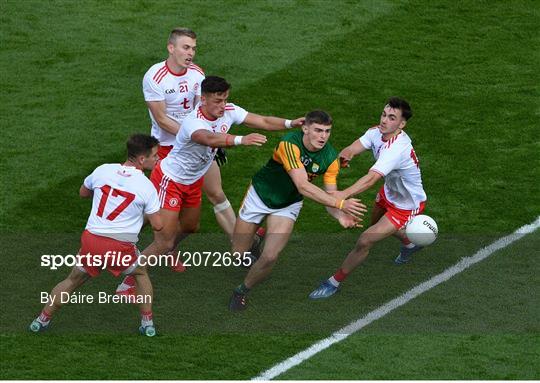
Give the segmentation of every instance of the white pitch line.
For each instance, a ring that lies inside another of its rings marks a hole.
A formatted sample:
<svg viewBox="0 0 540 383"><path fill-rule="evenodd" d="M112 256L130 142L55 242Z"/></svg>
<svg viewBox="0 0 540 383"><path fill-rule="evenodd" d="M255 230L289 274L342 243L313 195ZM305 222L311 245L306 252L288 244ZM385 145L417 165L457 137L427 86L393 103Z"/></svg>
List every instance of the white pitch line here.
<svg viewBox="0 0 540 383"><path fill-rule="evenodd" d="M448 280L473 265L485 259L495 252L504 248L516 241L540 228L540 215L535 222L521 227L511 234L501 238L490 245L481 249L472 256L463 258L457 263L439 274L409 290L400 296L390 301L369 313L363 317L338 330L328 337L314 344L308 348L287 359L253 378L251 380L270 380L278 376L320 352L339 342L373 322L381 318L392 311L427 291Z"/></svg>

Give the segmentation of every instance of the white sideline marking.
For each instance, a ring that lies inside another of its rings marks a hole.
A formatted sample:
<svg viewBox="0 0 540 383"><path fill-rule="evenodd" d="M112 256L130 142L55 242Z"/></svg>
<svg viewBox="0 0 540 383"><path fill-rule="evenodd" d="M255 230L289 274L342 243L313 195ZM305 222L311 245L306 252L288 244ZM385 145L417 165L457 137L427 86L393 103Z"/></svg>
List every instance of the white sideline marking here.
<svg viewBox="0 0 540 383"><path fill-rule="evenodd" d="M347 337L413 299L436 286L444 282L473 265L485 259L495 252L508 246L516 241L540 228L540 215L535 222L521 227L511 234L501 238L490 245L481 249L472 256L462 258L459 262L437 275L411 289L400 296L390 301L369 313L363 317L338 330L328 337L314 344L308 348L287 359L253 378L251 380L270 380L278 376L327 348L347 338Z"/></svg>

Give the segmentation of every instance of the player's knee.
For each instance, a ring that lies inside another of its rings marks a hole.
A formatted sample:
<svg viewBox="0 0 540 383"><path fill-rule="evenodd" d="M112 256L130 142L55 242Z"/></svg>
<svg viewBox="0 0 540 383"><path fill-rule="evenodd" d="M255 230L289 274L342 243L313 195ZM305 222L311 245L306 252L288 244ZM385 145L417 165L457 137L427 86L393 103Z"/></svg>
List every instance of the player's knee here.
<svg viewBox="0 0 540 383"><path fill-rule="evenodd" d="M220 186L219 188L211 189L212 190L207 190L207 197L208 199L214 206L227 202L227 198Z"/></svg>
<svg viewBox="0 0 540 383"><path fill-rule="evenodd" d="M263 266L272 266L276 263L279 256L279 254L278 253L270 252L264 252L264 250L258 261L262 262Z"/></svg>
<svg viewBox="0 0 540 383"><path fill-rule="evenodd" d="M363 235L365 234L361 235L356 244L355 248L358 250L369 248L370 248L373 246L374 242L370 237L369 235Z"/></svg>
<svg viewBox="0 0 540 383"><path fill-rule="evenodd" d="M67 278L67 282L70 284L73 289L79 286L85 282L90 276L87 274L81 271L77 270L73 270Z"/></svg>
<svg viewBox="0 0 540 383"><path fill-rule="evenodd" d="M199 231L200 227L200 223L198 221L196 222L190 222L182 223L180 229L181 233L188 234L196 233Z"/></svg>

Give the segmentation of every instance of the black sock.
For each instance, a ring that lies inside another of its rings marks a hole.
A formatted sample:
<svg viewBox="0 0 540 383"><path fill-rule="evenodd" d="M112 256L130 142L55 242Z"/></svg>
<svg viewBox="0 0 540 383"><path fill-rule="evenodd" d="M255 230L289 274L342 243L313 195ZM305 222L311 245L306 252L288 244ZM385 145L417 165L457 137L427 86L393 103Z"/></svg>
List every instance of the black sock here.
<svg viewBox="0 0 540 383"><path fill-rule="evenodd" d="M245 284L243 283L236 287L234 291L239 294L247 294L250 290L251 289L247 288Z"/></svg>

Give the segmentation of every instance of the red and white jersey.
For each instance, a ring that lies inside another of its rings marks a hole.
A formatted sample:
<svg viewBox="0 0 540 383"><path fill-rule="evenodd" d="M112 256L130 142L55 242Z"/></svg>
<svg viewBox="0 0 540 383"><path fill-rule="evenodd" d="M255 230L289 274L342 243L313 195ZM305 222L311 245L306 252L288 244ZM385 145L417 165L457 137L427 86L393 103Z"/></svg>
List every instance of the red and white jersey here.
<svg viewBox="0 0 540 383"><path fill-rule="evenodd" d="M141 170L119 164L104 164L95 169L84 181L84 186L88 189L93 191L93 200L92 209L86 226L87 230L94 234L113 238L122 241L136 243L144 220L144 214L152 214L158 212L160 208L157 192L154 186Z"/></svg>
<svg viewBox="0 0 540 383"><path fill-rule="evenodd" d="M195 64L191 64L187 69L180 73L171 72L165 60L152 66L146 73L143 79L143 92L145 101L165 101L166 105L166 114L180 124L187 115L195 109L195 97L201 95L201 84L205 77L203 70ZM174 144L175 136L160 128L149 109L149 114L152 122L151 135L158 139L161 145L168 146Z"/></svg>
<svg viewBox="0 0 540 383"><path fill-rule="evenodd" d="M191 185L203 176L210 167L216 153L217 149L207 146L199 144L191 140L191 136L195 131L203 129L215 133L227 133L233 124L242 124L248 113L248 112L242 108L231 103L228 103L225 108L225 112L223 116L217 119L212 120L211 118L204 116L200 107L188 115L184 120L181 128L176 137L176 140L173 148L166 158L161 161L161 168L164 174L176 182L186 185Z"/></svg>
<svg viewBox="0 0 540 383"><path fill-rule="evenodd" d="M383 136L377 126L370 129L359 139L361 144L367 149L371 149L375 158L376 162L370 169L380 174L385 178L384 189L387 199L399 209L412 210L419 208L421 202L425 201L427 198L422 185L421 174L418 161L409 136L402 130L397 136L383 142Z"/></svg>

